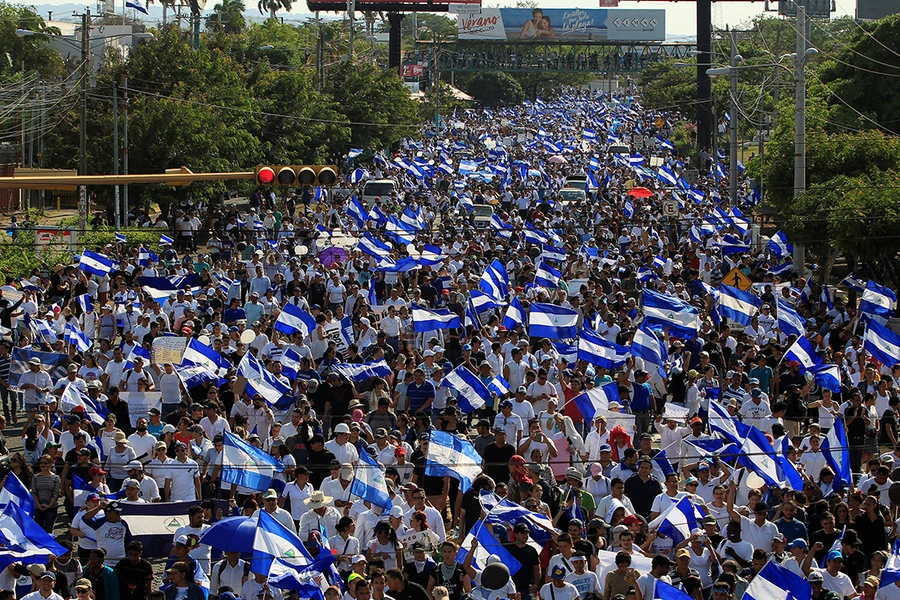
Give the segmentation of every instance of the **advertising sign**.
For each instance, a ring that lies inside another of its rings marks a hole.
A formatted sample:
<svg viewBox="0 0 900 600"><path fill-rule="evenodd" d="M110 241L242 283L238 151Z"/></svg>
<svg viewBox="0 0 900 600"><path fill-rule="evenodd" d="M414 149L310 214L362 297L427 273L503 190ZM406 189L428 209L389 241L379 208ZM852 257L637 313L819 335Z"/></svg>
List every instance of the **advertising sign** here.
<svg viewBox="0 0 900 600"><path fill-rule="evenodd" d="M401 66L401 76L405 78L413 78L422 77L424 72L423 66L419 64L407 64Z"/></svg>
<svg viewBox="0 0 900 600"><path fill-rule="evenodd" d="M665 41L665 11L660 9L575 9L482 8L479 15L458 15L458 32L460 40L557 41L605 40L616 41Z"/></svg>

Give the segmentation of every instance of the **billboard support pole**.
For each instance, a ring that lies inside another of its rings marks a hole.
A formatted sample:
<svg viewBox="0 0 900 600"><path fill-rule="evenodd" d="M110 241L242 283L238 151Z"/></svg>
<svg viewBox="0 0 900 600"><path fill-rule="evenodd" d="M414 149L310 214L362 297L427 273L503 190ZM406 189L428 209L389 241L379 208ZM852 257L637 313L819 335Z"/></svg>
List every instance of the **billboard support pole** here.
<svg viewBox="0 0 900 600"><path fill-rule="evenodd" d="M697 89L697 105L696 109L697 129L697 148L702 150L710 147L712 136L712 130L715 125L711 121L711 109L712 93L710 77L706 72L712 62L710 53L711 49L711 0L697 0L696 20L697 40L697 71L696 75Z"/></svg>
<svg viewBox="0 0 900 600"><path fill-rule="evenodd" d="M401 29L402 21L406 14L399 13L388 13L389 29L389 68L394 70L399 73L401 62Z"/></svg>

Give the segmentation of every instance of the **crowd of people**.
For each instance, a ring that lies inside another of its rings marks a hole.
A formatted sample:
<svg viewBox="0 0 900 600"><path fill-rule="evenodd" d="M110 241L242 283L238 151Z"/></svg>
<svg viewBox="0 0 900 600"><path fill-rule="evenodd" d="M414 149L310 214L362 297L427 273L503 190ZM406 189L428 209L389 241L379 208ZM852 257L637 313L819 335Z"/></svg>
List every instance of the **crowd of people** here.
<svg viewBox="0 0 900 600"><path fill-rule="evenodd" d="M806 292L809 272L752 238L745 252L727 252L728 238L749 236L739 211L728 211L727 187L711 161L691 187L679 183L690 162L669 143L673 115L643 109L638 96L569 90L559 98L501 109L460 111L442 130L425 129L390 156L378 155L366 170L349 160L341 187L303 191L284 203L270 190L255 191L250 207L228 204L156 218L154 225L174 242L155 253L125 240L95 250L115 261L104 277L62 262L24 279L7 278L0 318L8 333L0 343L0 427L22 423L22 448L4 439L9 471L32 494L34 520L69 550L45 564L10 563L0 574L0 598L128 600L279 600L290 592L272 586L241 552L224 552L200 541L205 530L229 514L253 517L265 511L312 548L330 547L339 574L320 586L325 600L500 600L653 600L662 582L695 600L740 600L771 562L809 584L812 600L895 599L900 586L880 582L889 571L896 532L891 474L900 452L897 436L898 366L874 361L863 347L854 291L828 302ZM666 357L658 366L630 351L623 365L609 369L570 353L571 341L531 335L528 320L509 316L513 306L553 305L578 311L578 329L587 324L605 341L628 349L646 315L640 296L647 288L695 308L700 320L696 335L655 331ZM122 513L129 503L196 502L176 532L164 579L156 576ZM715 408L759 432L799 475L803 485L762 481L747 450L716 451ZM234 436L282 462L270 489L251 489L222 481L225 436ZM803 318L806 337L824 361L838 366L839 390L823 387L784 354L798 337L781 330L777 312L787 304ZM438 430L470 442L484 462L472 482L427 469L430 441ZM212 375L197 383L171 362L153 360L154 341L168 336L197 340L217 355ZM746 327L716 317L716 285L736 269L764 303ZM390 510L352 494L354 471L365 453L382 468ZM491 400L470 411L446 377L461 366L493 389ZM290 390L275 403L236 370L248 354ZM374 200L361 218L354 189L367 178L394 178L398 192ZM506 269L509 294L480 312L472 303L496 282L484 274L496 260ZM695 510L691 528L678 537L659 523L685 498ZM418 307L459 316L459 326L421 331L412 316ZM834 465L836 430L845 431L852 476L843 482ZM289 333L276 325L289 304L307 313L312 323ZM576 397L594 397L613 385L618 397L586 418ZM556 195L571 175L581 175L587 198L565 203ZM637 138L659 140L631 157L605 153L606 142L627 145ZM348 379L345 366L385 362L387 375ZM161 403L144 413L127 402L133 392L160 392ZM481 575L494 564L506 564L512 578L498 588ZM512 126L531 126L539 136L498 145ZM480 204L493 207L493 224L477 228L471 210ZM511 521L487 518L501 502L527 516ZM65 356L64 368L53 375L34 351ZM420 226L390 235L390 225L411 214ZM146 277L185 283L161 294ZM680 200L679 218L662 217L663 202ZM547 284L547 254L555 255L558 274ZM741 200L752 204L751 188L741 179ZM91 398L71 407L72 388ZM70 336L74 330L88 334L88 349ZM482 550L488 538L501 550ZM667 184L662 169L680 180Z"/></svg>

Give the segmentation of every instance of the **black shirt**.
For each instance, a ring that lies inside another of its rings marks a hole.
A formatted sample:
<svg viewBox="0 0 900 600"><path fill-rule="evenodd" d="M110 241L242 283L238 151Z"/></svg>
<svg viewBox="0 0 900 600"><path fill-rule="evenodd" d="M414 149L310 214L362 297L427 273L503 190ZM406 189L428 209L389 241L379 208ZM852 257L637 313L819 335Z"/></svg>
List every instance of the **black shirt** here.
<svg viewBox="0 0 900 600"><path fill-rule="evenodd" d="M385 590L385 593L395 600L431 600L425 589L419 584L412 582L406 582L403 590L398 592L391 590Z"/></svg>
<svg viewBox="0 0 900 600"><path fill-rule="evenodd" d="M651 475L646 482L642 480L639 474L635 473L625 481L625 493L631 500L636 513L646 518L649 516L654 499L663 492L662 487L657 479Z"/></svg>
<svg viewBox="0 0 900 600"><path fill-rule="evenodd" d="M146 589L146 582L153 582L153 569L150 563L146 559L141 559L137 564L133 564L127 557L119 561L114 568L119 580L120 594L120 600L143 600L147 598Z"/></svg>
<svg viewBox="0 0 900 600"><path fill-rule="evenodd" d="M844 412L848 440L858 440L865 437L865 420L863 419L864 409L862 405L858 406L851 405ZM855 416L856 417L853 422L849 422L850 418Z"/></svg>
<svg viewBox="0 0 900 600"><path fill-rule="evenodd" d="M496 482L508 482L511 476L509 463L511 458L517 453L515 447L508 443L502 447L498 447L495 442L485 447L484 456L485 467L483 471Z"/></svg>
<svg viewBox="0 0 900 600"><path fill-rule="evenodd" d="M536 550L531 546L527 544L520 548L516 544L506 546L507 551L523 566L512 577L513 582L517 590L520 594L524 594L530 591L531 586L538 583L533 580L533 567L541 562Z"/></svg>

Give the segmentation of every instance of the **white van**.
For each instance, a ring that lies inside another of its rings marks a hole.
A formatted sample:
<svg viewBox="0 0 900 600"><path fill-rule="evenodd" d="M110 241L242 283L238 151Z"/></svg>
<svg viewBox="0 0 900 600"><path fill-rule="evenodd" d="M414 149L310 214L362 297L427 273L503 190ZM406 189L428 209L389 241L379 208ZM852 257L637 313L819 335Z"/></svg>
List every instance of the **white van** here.
<svg viewBox="0 0 900 600"><path fill-rule="evenodd" d="M398 190L396 182L391 179L379 179L377 180L370 180L364 183L360 199L367 208L371 208L374 204L375 198L378 197L385 201L391 198L392 194Z"/></svg>

